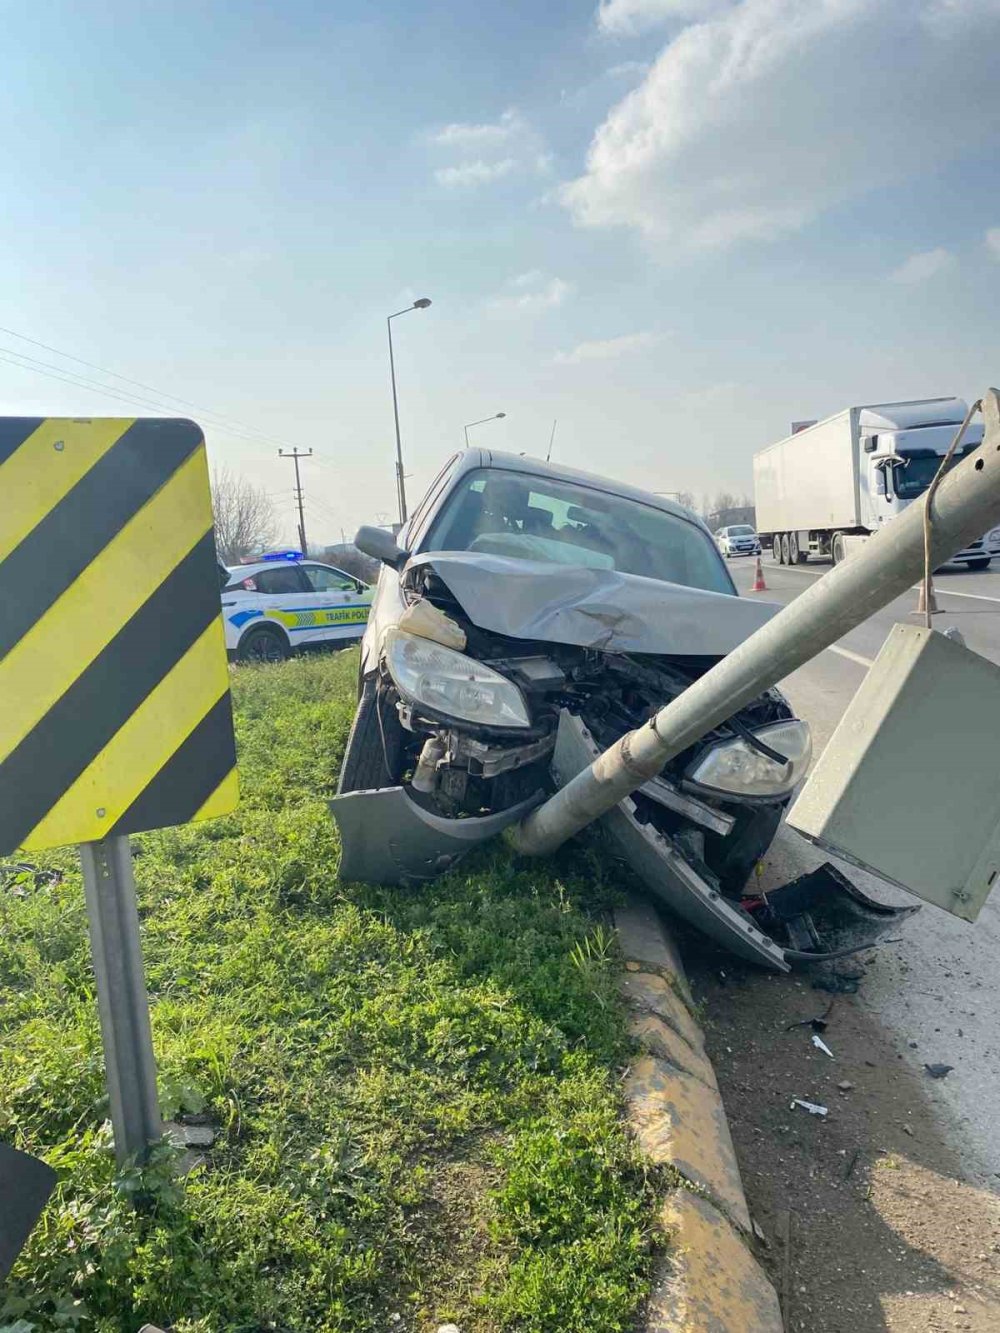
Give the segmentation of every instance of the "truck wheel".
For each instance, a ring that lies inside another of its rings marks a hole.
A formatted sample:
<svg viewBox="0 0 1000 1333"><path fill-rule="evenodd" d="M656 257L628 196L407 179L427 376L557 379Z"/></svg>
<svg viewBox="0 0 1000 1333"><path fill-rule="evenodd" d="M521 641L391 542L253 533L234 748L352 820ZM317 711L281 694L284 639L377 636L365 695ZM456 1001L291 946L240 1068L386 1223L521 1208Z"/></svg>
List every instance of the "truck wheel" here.
<svg viewBox="0 0 1000 1333"><path fill-rule="evenodd" d="M832 562L834 566L842 563L845 557L845 552L842 534L837 533L834 537L831 546L831 552Z"/></svg>
<svg viewBox="0 0 1000 1333"><path fill-rule="evenodd" d="M791 564L790 555L790 541L789 534L783 533L780 539L780 564L787 565Z"/></svg>
<svg viewBox="0 0 1000 1333"><path fill-rule="evenodd" d="M237 649L237 657L240 662L265 663L277 663L286 660L290 654L288 642L279 631L265 627L258 627L253 629L242 638Z"/></svg>
<svg viewBox="0 0 1000 1333"><path fill-rule="evenodd" d="M990 558L978 558L967 562L967 568L971 571L981 572L989 568L991 562Z"/></svg>
<svg viewBox="0 0 1000 1333"><path fill-rule="evenodd" d="M794 565L800 563L800 557L797 534L794 532L789 534L788 563Z"/></svg>

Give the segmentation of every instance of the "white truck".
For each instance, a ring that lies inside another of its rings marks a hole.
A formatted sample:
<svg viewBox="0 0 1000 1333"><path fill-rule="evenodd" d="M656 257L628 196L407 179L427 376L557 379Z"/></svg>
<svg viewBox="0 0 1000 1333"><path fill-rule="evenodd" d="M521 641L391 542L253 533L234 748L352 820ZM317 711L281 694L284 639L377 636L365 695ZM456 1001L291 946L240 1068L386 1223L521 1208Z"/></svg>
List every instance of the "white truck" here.
<svg viewBox="0 0 1000 1333"><path fill-rule="evenodd" d="M756 453L753 462L757 530L763 545L771 546L775 557L781 564L802 564L813 554L829 556L836 565L856 543L880 528L926 491L968 408L958 397L853 406L814 424L805 424L788 437ZM1000 525L954 557L955 561L975 570L988 568L991 558L1000 556ZM970 424L960 448L962 454L980 445L984 428L978 419Z"/></svg>

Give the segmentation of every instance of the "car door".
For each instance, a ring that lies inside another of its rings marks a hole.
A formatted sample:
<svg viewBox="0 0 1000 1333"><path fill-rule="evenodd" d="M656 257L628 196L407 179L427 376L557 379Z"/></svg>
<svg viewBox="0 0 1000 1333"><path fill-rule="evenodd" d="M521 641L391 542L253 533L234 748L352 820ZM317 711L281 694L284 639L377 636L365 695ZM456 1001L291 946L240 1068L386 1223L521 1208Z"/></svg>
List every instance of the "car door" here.
<svg viewBox="0 0 1000 1333"><path fill-rule="evenodd" d="M293 650L302 642L302 608L308 593L308 585L299 567L293 564L276 564L269 568L256 570L248 582L253 584L253 589L248 589L247 610L258 609L262 614L257 620L248 622L247 629L271 621L284 629Z"/></svg>
<svg viewBox="0 0 1000 1333"><path fill-rule="evenodd" d="M334 567L312 563L306 563L299 567L311 589L304 600L312 612L312 625L301 636L306 643L356 639L363 634L371 604L372 592L351 575Z"/></svg>

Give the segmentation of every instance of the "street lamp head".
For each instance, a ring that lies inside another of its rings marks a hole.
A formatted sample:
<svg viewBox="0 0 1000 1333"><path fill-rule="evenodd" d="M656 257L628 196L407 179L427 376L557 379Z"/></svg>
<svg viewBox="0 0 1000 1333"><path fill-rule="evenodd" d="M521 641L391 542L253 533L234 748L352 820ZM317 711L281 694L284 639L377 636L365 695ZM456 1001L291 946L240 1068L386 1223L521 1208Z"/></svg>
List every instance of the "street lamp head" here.
<svg viewBox="0 0 1000 1333"><path fill-rule="evenodd" d="M425 309L431 306L431 299L427 298L418 298L413 303L413 309Z"/></svg>

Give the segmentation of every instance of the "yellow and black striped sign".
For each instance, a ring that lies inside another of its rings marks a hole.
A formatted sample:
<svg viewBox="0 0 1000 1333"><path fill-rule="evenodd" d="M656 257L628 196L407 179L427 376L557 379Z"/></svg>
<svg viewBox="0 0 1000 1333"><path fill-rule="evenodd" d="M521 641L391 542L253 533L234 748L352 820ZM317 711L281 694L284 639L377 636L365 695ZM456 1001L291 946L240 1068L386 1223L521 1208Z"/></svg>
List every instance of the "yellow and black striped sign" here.
<svg viewBox="0 0 1000 1333"><path fill-rule="evenodd" d="M211 817L233 809L238 799L233 729L205 446L200 428L186 420L0 418L0 854L94 840Z"/></svg>

